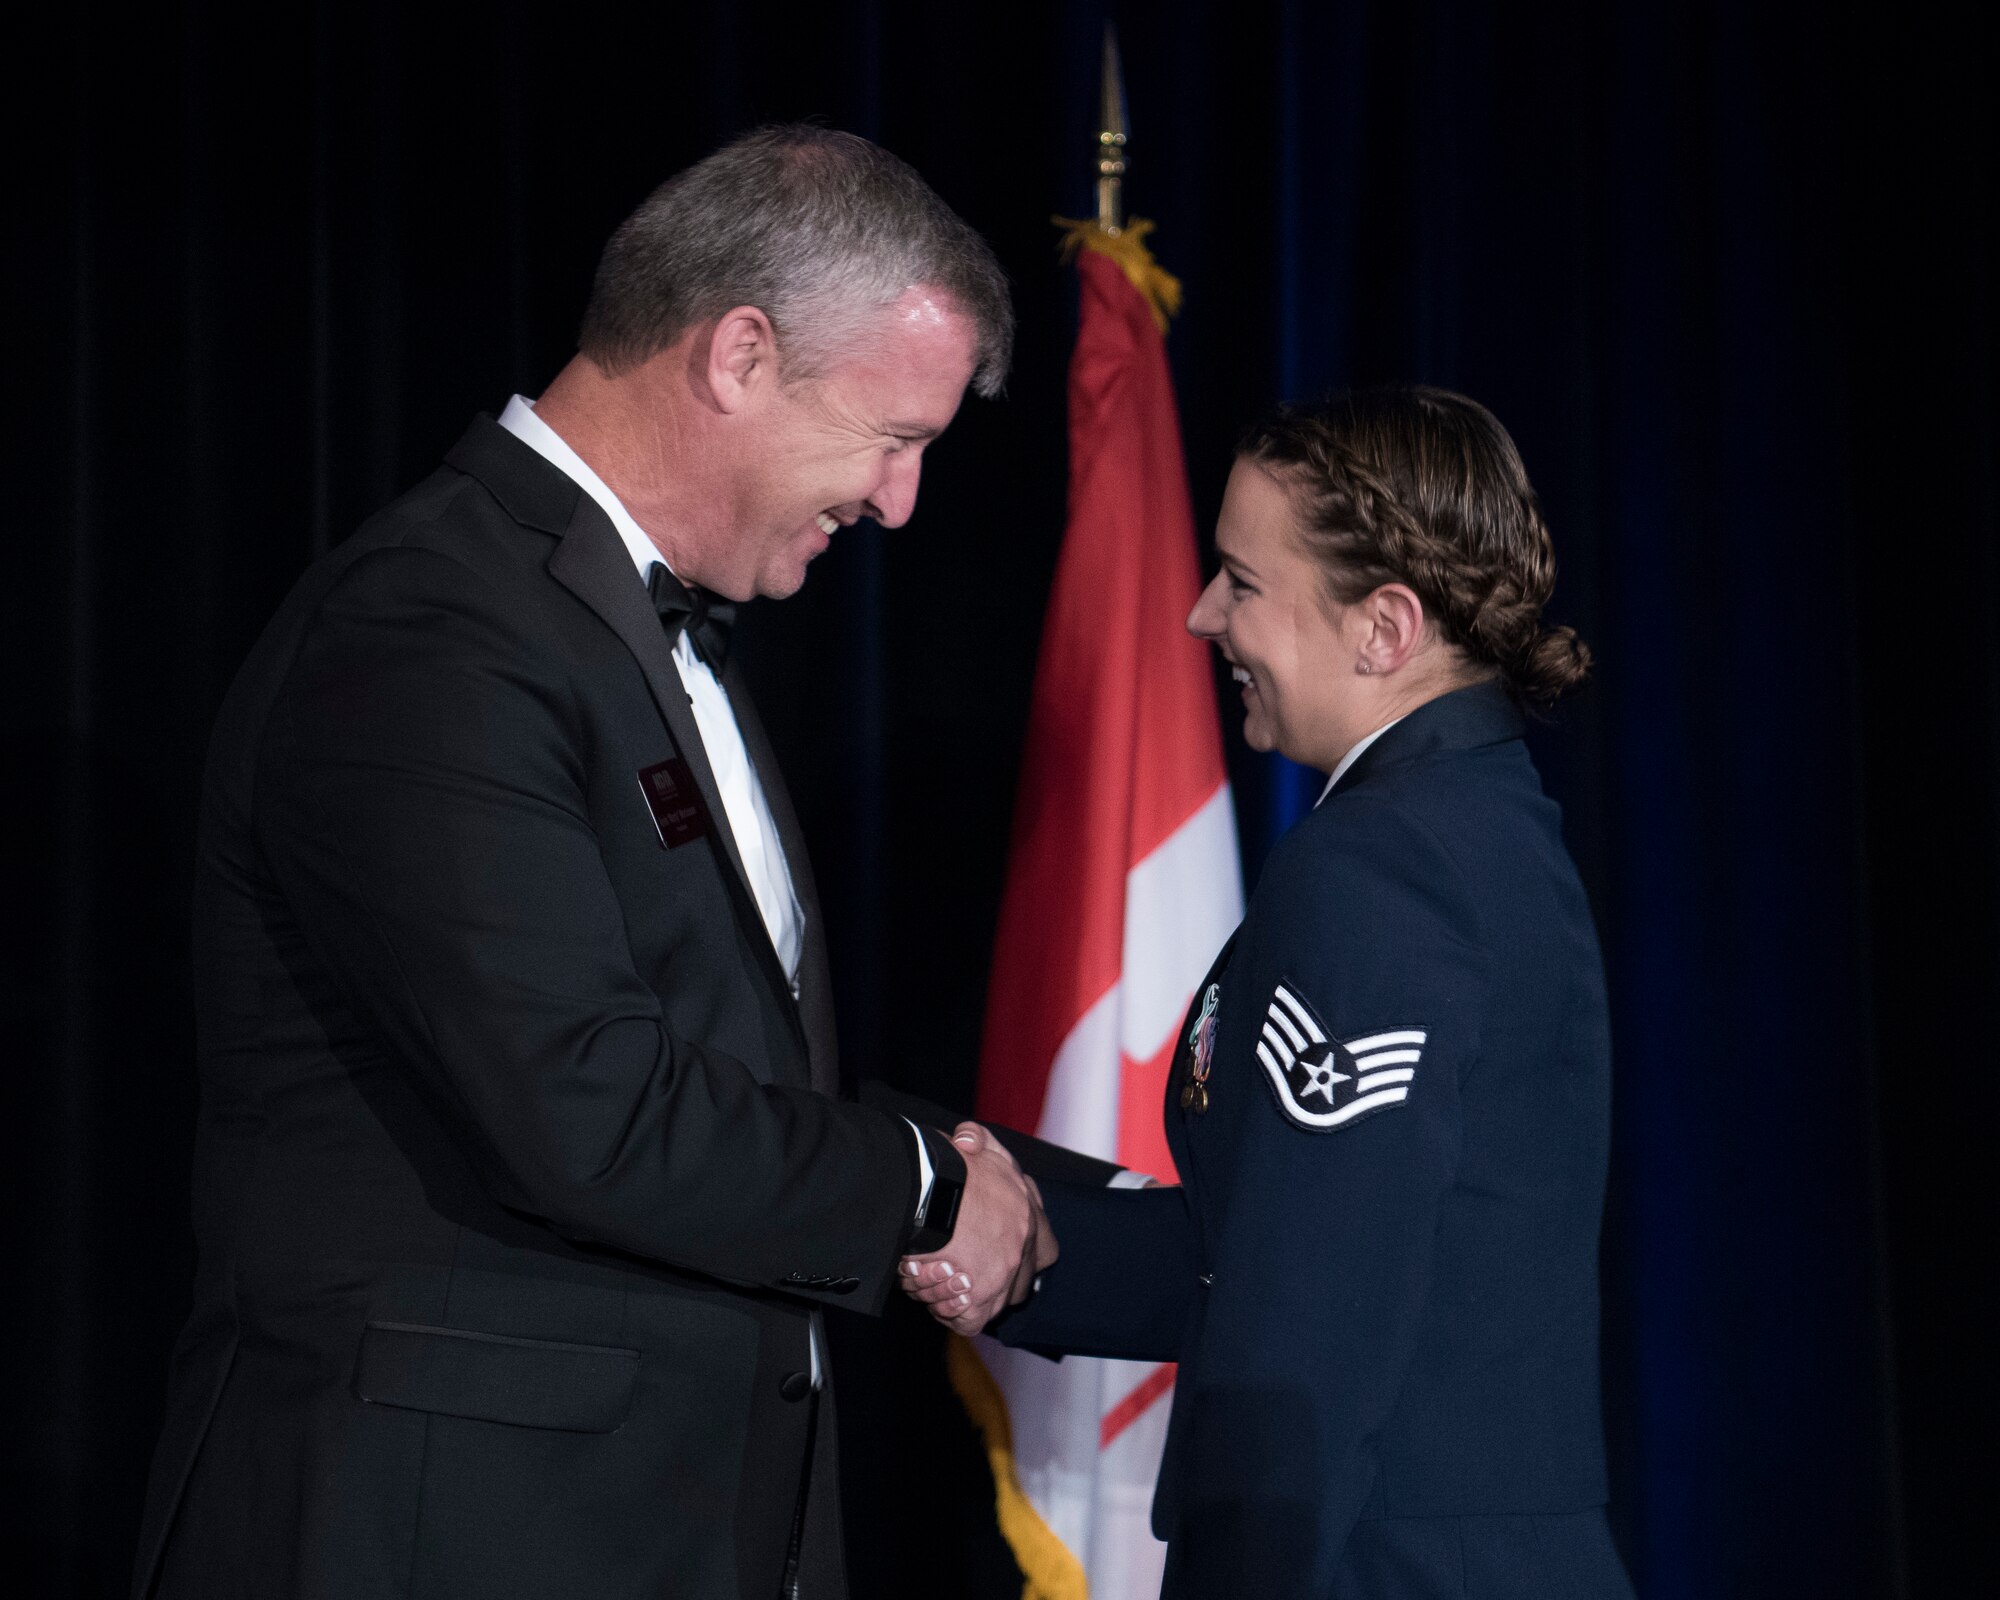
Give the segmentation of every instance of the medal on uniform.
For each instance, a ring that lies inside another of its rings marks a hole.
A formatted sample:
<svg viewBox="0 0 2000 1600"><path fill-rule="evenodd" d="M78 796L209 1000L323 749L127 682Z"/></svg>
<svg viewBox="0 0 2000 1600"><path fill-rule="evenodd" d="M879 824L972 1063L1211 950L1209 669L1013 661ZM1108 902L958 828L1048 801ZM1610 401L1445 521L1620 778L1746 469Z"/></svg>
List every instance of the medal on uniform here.
<svg viewBox="0 0 2000 1600"><path fill-rule="evenodd" d="M1199 1113L1207 1111L1209 1100L1207 1084L1212 1069L1220 988L1219 983L1211 983L1203 995L1200 1007L1186 1039L1189 1055L1188 1075L1180 1096L1180 1104L1183 1109Z"/></svg>

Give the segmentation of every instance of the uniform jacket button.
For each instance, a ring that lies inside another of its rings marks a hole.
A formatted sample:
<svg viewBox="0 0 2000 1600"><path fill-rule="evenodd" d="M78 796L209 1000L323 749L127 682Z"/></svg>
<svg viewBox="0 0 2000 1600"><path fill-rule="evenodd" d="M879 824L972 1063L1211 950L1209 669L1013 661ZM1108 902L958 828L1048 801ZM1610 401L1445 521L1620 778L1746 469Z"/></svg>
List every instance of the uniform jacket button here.
<svg viewBox="0 0 2000 1600"><path fill-rule="evenodd" d="M796 1402L805 1398L811 1391L811 1378L807 1372L794 1372L785 1375L780 1384L779 1391L782 1398L789 1402Z"/></svg>
<svg viewBox="0 0 2000 1600"><path fill-rule="evenodd" d="M1198 1274L1198 1281L1204 1288L1213 1286L1213 1274L1205 1272Z"/></svg>

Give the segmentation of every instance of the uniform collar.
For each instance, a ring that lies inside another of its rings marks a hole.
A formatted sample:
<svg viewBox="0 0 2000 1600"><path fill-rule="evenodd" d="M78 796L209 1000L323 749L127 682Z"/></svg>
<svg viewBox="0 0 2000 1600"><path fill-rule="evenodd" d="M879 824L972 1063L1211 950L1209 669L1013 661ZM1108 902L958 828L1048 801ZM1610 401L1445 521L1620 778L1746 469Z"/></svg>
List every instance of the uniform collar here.
<svg viewBox="0 0 2000 1600"><path fill-rule="evenodd" d="M1342 757L1327 780L1315 805L1322 803L1369 748L1399 722L1404 719L1398 717L1372 731L1356 742Z"/></svg>
<svg viewBox="0 0 2000 1600"><path fill-rule="evenodd" d="M1452 691L1425 703L1384 729L1330 786L1329 793L1344 792L1393 767L1436 753L1478 748L1521 739L1526 732L1523 717L1503 684L1495 680Z"/></svg>

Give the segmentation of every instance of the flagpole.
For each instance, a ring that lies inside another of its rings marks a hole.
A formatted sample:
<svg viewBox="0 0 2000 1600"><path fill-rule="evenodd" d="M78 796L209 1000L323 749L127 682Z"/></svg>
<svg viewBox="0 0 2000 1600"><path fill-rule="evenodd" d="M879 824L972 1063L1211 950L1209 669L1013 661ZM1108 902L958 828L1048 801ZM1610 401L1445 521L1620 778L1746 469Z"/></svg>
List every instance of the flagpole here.
<svg viewBox="0 0 2000 1600"><path fill-rule="evenodd" d="M1078 278L1078 332L1071 359L1068 512L1044 621L987 999L977 1094L977 1114L1118 1164L1121 1184L1175 1176L1161 1112L1187 1009L1208 966L1243 913L1239 860L1210 659L1182 624L1203 588L1165 336L1181 290L1145 245L1154 223L1126 210L1127 112L1115 32L1104 30L1092 215L1054 219ZM984 1341L949 1345L952 1382L981 1433L995 1480L996 1519L1024 1574L1023 1600L1158 1600L1165 1553L1146 1517L1162 1457L1174 1367L1168 1363L1077 1358L1056 1364Z"/></svg>
<svg viewBox="0 0 2000 1600"><path fill-rule="evenodd" d="M1121 234L1124 220L1122 186L1126 166L1127 125L1126 104L1115 27L1107 21L1103 41L1100 118L1095 160L1098 228L1113 237Z"/></svg>
<svg viewBox="0 0 2000 1600"><path fill-rule="evenodd" d="M1181 286L1177 280L1158 265L1144 241L1155 225L1143 217L1126 217L1122 187L1127 169L1127 107L1115 29L1107 23L1103 43L1099 123L1093 159L1096 182L1096 215L1079 219L1057 216L1051 219L1062 232L1063 260L1073 260L1079 251L1093 251L1111 257L1148 302L1162 336L1180 304Z"/></svg>

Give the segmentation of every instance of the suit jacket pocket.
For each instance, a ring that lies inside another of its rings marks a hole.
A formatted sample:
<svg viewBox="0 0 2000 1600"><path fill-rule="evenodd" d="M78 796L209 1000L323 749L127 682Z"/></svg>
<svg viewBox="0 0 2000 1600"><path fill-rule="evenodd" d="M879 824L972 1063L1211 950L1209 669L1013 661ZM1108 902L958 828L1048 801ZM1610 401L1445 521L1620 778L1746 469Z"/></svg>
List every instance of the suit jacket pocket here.
<svg viewBox="0 0 2000 1600"><path fill-rule="evenodd" d="M355 1371L354 1394L366 1402L526 1427L606 1434L619 1428L628 1415L640 1361L638 1350L508 1337L462 1329L376 1321L365 1327Z"/></svg>

